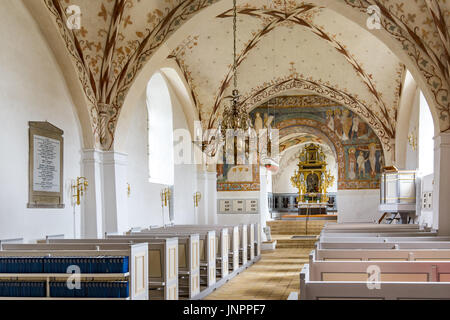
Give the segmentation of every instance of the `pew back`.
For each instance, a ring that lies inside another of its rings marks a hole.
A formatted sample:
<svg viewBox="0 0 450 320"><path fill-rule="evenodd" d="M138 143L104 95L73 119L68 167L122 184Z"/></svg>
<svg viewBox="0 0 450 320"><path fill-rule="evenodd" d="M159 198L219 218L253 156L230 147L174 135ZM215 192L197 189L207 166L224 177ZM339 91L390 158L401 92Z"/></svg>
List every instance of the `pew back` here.
<svg viewBox="0 0 450 320"><path fill-rule="evenodd" d="M55 246L49 244L37 245L13 244L5 245L3 250L0 253L0 257L41 257L45 256L58 257L76 257L129 256L129 272L125 274L80 274L79 277L85 279L101 279L105 280L112 279L117 280L118 278L128 281L130 290L129 295L130 299L135 300L148 300L148 246L145 242L141 244L119 244L109 245L104 247L90 244L61 247ZM20 279L46 279L47 283L47 298L51 298L50 295L49 284L52 279L57 279L66 278L73 273L49 274L32 273L34 274L0 274L1 279L11 278Z"/></svg>
<svg viewBox="0 0 450 320"><path fill-rule="evenodd" d="M143 239L140 241L133 239L134 243L140 242L144 243L148 243L148 274L149 288L151 292L151 298L158 299L160 295L156 292L162 291L162 298L165 300L178 300L178 238L160 239ZM48 243L57 245L72 244L78 245L89 244L99 246L107 246L130 242L121 238L123 236L109 236L109 239L68 239L48 240Z"/></svg>

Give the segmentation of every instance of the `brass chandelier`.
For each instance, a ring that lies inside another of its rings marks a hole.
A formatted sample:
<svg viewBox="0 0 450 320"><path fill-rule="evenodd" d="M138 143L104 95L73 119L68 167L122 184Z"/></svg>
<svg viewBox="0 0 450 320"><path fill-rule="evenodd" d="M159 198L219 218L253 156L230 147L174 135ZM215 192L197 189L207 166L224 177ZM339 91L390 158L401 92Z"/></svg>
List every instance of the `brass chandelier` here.
<svg viewBox="0 0 450 320"><path fill-rule="evenodd" d="M238 84L237 71L237 44L236 46L237 38L237 11L236 0L233 0L233 35L234 45L233 56L234 60L233 69L234 87L231 98L231 103L229 106L225 106L219 126L219 132L223 140L225 140L230 129L233 133L234 137L235 165L237 158L237 134L240 133L250 132L252 128L252 123L249 115L244 107L239 101L240 96L237 88Z"/></svg>

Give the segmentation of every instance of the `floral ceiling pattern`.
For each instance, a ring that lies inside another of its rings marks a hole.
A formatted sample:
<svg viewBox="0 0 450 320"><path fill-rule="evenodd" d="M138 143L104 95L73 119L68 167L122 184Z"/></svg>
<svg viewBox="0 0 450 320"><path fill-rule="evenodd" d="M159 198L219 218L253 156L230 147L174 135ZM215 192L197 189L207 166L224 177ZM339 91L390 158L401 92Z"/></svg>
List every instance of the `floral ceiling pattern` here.
<svg viewBox="0 0 450 320"><path fill-rule="evenodd" d="M307 1L283 0L238 0L238 16L239 88L248 109L284 92L280 88L284 85L286 90L308 90L343 104L368 122L380 138L385 148L389 149L394 138L400 97L405 70L405 64L376 36L376 32L393 39L410 60L429 90L436 113L441 118L441 131L449 129L450 11L449 0L313 0ZM62 38L72 59L91 110L92 129L100 148L113 149L114 135L120 112L129 91L139 73L157 50L190 19L196 19L198 12L217 3L215 14L198 18L196 29L171 49L172 53L166 58L176 62L185 78L197 112L205 128L215 126L229 94L232 77L232 26L231 9L219 9L224 0L42 0L55 20ZM373 32L335 12L335 4L343 5L355 15L368 18L367 9L375 4L380 10L381 30ZM83 15L80 30L70 30L66 24L72 4L79 6Z"/></svg>

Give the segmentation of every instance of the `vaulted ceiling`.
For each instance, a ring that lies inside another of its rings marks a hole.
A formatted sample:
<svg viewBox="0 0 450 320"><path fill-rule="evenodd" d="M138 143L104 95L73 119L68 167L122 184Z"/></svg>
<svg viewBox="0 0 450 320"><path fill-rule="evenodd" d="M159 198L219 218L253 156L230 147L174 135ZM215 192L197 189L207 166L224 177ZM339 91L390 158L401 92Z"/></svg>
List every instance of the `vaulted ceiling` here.
<svg viewBox="0 0 450 320"><path fill-rule="evenodd" d="M313 92L343 104L365 119L369 123L385 145L390 147L395 134L400 94L406 66L417 76L441 121L442 132L448 128L449 100L450 4L448 0L314 0L307 1L288 0L238 0L238 50L239 58L238 81L243 103L250 109L274 96L297 90ZM169 45L168 38L181 31L188 20L197 22L180 40L170 46L167 60L176 62L192 96L198 116L205 128L215 126L231 89L232 67L232 0L42 0L54 19L71 57L91 110L92 128L101 148L113 149L115 130L121 109L126 101L127 95L137 76L162 45ZM66 24L72 4L81 8L81 30L70 30ZM380 14L380 30L369 30L365 22L377 16L368 15L368 7L376 4ZM209 6L207 15L198 14Z"/></svg>

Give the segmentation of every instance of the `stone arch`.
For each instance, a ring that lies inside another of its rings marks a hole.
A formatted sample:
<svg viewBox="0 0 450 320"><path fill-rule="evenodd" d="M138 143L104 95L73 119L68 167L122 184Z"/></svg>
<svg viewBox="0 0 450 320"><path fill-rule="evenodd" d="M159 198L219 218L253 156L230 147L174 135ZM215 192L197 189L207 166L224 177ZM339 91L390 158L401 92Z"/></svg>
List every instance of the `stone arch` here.
<svg viewBox="0 0 450 320"><path fill-rule="evenodd" d="M300 90L316 94L327 98L339 104L344 106L362 118L373 130L377 135L382 145L385 157L389 162L394 154L393 138L384 130L382 124L376 118L372 117L367 106L347 93L326 85L321 84L312 80L301 79L293 77L289 77L262 87L258 90L242 100L245 107L250 111L267 101L277 96L282 95L294 90Z"/></svg>
<svg viewBox="0 0 450 320"><path fill-rule="evenodd" d="M298 128L307 128L313 132L320 132L320 135L326 138L326 140L330 142L330 146L334 149L336 157L336 162L338 163L338 189L340 185L339 182L345 180L345 154L343 145L338 136L332 131L324 124L318 121L310 119L295 118L295 119L284 120L276 125L276 129L280 130L280 140L284 137L294 132L298 132Z"/></svg>
<svg viewBox="0 0 450 320"><path fill-rule="evenodd" d="M142 96L146 94L147 83L154 73L159 72L164 76L168 85L170 94L172 99L176 97L181 103L186 120L188 124L191 137L194 137L194 121L199 121L199 115L190 91L186 88L190 88L189 87L179 68L174 61L165 61L164 64L155 65L147 70L148 72L148 76L147 81L141 81L135 82L132 88L134 94L128 98L127 102L123 107L120 114L115 135L114 147L115 151L123 149L126 143L127 132L132 124L131 120L133 112L135 106L143 100Z"/></svg>

